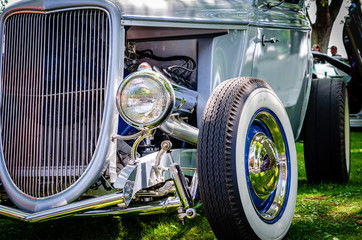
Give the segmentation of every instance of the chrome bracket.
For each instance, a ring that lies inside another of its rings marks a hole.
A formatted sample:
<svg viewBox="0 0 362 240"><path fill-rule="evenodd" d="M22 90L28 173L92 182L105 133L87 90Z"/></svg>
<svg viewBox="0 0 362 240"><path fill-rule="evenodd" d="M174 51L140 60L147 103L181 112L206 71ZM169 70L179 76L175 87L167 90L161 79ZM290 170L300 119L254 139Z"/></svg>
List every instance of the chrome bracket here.
<svg viewBox="0 0 362 240"><path fill-rule="evenodd" d="M138 196L146 196L147 192L150 187L155 186L163 182L166 182L162 187L154 191L154 194L161 196L167 195L172 187L172 192L176 191L177 196L180 200L180 213L179 217L182 221L186 217L191 218L193 210L188 210L194 208L194 200L197 190L197 183L196 172L192 173L196 168L194 165L196 160L196 154L194 150L185 150L175 149L172 153L168 150L171 148L171 142L165 140L161 145L161 151L157 153L152 153L142 157L134 164L129 164L120 171L113 185L114 188L119 191L123 191L126 205L127 207L131 201L138 193ZM183 168L189 175L194 174L194 177L191 183L191 190L179 163L186 167ZM182 157L186 161L180 161Z"/></svg>
<svg viewBox="0 0 362 240"><path fill-rule="evenodd" d="M157 176L154 170L155 168L156 157L156 153L152 153L139 159L137 163L133 164L129 164L120 171L114 184L113 183L113 187L118 190L123 190L125 197L125 201L128 205L137 192L143 189L145 189L160 183L160 179Z"/></svg>
<svg viewBox="0 0 362 240"><path fill-rule="evenodd" d="M124 136L118 135L113 135L112 137L112 141L121 140L129 140L136 139L132 147L131 153L131 157L130 164L136 164L137 162L137 150L138 146L142 140L151 138L154 131L146 129L131 135Z"/></svg>
<svg viewBox="0 0 362 240"><path fill-rule="evenodd" d="M185 217L186 217L190 219L194 218L196 215L196 210L192 208L194 204L192 196L185 177L183 173L179 164L174 162L172 158L172 156L168 151L167 155L171 163L170 168L171 175L173 179L176 188L176 192L179 198L182 205L182 207L178 209L178 216L181 221L183 226L185 223Z"/></svg>
<svg viewBox="0 0 362 240"><path fill-rule="evenodd" d="M144 134L140 135L135 141L132 147L131 157L130 164L136 164L137 162L137 149L140 142L145 139L152 136L152 132L150 131L144 131Z"/></svg>

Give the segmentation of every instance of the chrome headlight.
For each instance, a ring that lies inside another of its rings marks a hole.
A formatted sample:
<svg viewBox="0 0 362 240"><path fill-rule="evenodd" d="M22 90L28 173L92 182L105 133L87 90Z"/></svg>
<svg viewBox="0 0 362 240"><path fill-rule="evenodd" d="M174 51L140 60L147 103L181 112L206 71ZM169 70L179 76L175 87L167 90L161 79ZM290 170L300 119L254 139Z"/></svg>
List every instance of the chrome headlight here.
<svg viewBox="0 0 362 240"><path fill-rule="evenodd" d="M117 92L117 107L120 114L127 123L140 129L156 127L166 121L174 108L175 100L175 96L173 88L170 82L161 74L150 69L146 69L130 74L121 84Z"/></svg>

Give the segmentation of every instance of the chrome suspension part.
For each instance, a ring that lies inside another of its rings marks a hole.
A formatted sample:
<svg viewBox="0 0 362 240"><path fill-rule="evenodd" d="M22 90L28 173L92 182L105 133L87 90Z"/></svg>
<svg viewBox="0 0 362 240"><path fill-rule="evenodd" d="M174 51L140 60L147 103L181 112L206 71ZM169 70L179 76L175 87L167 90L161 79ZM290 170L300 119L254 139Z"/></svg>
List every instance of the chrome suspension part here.
<svg viewBox="0 0 362 240"><path fill-rule="evenodd" d="M179 164L174 162L173 158L172 160L172 156L168 151L167 155L171 163L170 168L170 172L174 182L176 188L176 192L179 198L182 205L183 206L178 209L178 216L181 221L183 226L185 223L185 219L186 217L190 219L194 218L196 215L196 210L192 207L194 206L193 202L193 198L191 194L185 177L183 173Z"/></svg>

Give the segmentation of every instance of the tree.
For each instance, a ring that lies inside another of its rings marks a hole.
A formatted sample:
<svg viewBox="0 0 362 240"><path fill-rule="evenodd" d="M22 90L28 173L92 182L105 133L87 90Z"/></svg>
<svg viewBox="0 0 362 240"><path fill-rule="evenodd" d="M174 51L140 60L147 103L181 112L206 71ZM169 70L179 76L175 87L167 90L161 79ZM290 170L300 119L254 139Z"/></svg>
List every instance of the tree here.
<svg viewBox="0 0 362 240"><path fill-rule="evenodd" d="M7 4L8 2L8 0L0 0L0 13L4 10L6 2Z"/></svg>
<svg viewBox="0 0 362 240"><path fill-rule="evenodd" d="M328 45L333 24L340 10L343 0L310 0L316 3L316 19L314 23L312 23L312 44L318 43L321 48L321 52L327 52L328 48Z"/></svg>

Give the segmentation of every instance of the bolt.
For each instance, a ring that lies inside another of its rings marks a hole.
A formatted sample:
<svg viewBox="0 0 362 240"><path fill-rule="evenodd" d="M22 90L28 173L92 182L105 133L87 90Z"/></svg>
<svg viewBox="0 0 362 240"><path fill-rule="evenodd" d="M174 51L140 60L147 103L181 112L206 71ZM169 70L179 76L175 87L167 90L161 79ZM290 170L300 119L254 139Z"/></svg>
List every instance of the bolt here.
<svg viewBox="0 0 362 240"><path fill-rule="evenodd" d="M186 211L187 218L192 219L196 216L196 212L195 209L191 208L188 208Z"/></svg>

